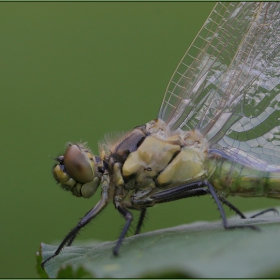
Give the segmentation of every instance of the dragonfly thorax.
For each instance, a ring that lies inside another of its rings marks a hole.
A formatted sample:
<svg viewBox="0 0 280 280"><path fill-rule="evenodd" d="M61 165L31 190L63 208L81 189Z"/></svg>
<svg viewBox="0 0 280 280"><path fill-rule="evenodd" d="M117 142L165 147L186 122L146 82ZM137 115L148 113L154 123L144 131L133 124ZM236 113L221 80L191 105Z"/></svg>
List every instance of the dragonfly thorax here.
<svg viewBox="0 0 280 280"><path fill-rule="evenodd" d="M128 133L119 141L105 152L101 150L101 154L107 154L101 158L108 163L108 170L110 174L111 184L118 188L122 188L128 191L132 190L136 193L147 196L154 192L164 188L169 188L179 184L200 179L205 177L207 172L205 168L205 160L207 156L208 144L207 140L201 136L199 132L195 131L183 132L185 131L173 132L170 131L168 125L160 119L149 121L146 125L136 127L135 129Z"/></svg>
<svg viewBox="0 0 280 280"><path fill-rule="evenodd" d="M139 147L128 156L122 167L122 173L125 178L134 178L136 182L135 189L146 190L155 188L159 189L164 188L168 188L181 183L196 180L206 176L206 172L204 165L207 154L208 147L207 142L199 133L195 131L171 133L166 124L161 120L150 121L146 126L147 135Z"/></svg>

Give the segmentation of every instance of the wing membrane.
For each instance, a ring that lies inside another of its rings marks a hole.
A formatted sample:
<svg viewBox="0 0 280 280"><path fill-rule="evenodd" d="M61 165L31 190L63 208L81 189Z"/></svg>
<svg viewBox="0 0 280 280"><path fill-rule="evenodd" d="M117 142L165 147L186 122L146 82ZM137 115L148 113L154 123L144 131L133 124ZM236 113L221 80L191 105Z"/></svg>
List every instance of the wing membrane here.
<svg viewBox="0 0 280 280"><path fill-rule="evenodd" d="M280 3L263 3L248 2L244 3L217 3L207 20L175 71L169 83L159 114L159 118L163 119L170 127L174 131L197 129L207 138L212 148L230 156L235 161L269 171L280 171L280 69Z"/></svg>

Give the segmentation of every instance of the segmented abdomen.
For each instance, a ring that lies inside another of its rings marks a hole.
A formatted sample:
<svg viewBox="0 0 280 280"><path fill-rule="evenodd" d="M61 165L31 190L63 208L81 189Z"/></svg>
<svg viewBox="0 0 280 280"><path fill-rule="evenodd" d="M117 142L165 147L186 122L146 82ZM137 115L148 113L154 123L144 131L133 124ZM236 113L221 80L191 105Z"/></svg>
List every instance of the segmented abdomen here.
<svg viewBox="0 0 280 280"><path fill-rule="evenodd" d="M257 170L229 160L224 158L218 158L214 160L212 159L207 163L209 170L214 169L213 175L208 179L213 185L217 191L221 195L226 195L248 197L263 197L280 198L280 173L268 172Z"/></svg>

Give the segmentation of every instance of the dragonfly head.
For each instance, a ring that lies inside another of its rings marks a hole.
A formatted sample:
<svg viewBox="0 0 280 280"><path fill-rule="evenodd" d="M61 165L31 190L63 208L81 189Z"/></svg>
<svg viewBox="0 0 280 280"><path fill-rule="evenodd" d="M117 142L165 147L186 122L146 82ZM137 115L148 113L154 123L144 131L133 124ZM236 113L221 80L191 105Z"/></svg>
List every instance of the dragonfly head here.
<svg viewBox="0 0 280 280"><path fill-rule="evenodd" d="M91 197L96 191L101 181L102 175L104 171L103 164L99 157L92 155L91 151L87 148L85 143L80 143L76 144L68 143L67 148L63 156L59 156L55 159L57 163L53 168L53 175L56 181L60 184L62 188L68 191L71 191L75 196L87 198Z"/></svg>

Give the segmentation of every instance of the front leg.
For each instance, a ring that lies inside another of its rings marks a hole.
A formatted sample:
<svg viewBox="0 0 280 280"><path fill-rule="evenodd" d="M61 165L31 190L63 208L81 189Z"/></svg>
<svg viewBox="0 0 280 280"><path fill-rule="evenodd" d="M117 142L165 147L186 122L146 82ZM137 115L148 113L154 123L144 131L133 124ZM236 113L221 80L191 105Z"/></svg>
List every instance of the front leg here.
<svg viewBox="0 0 280 280"><path fill-rule="evenodd" d="M107 205L109 200L108 199L108 192L109 186L106 175L104 176L102 180L102 196L99 202L88 212L85 215L73 229L71 230L58 247L54 254L42 262L41 266L44 270L44 265L50 260L57 256L65 246L70 246L81 229L84 227L98 215Z"/></svg>
<svg viewBox="0 0 280 280"><path fill-rule="evenodd" d="M102 198L96 205L96 206L89 211L80 221L75 228L72 229L69 233L63 240L55 252L55 253L45 260L43 261L41 265L44 270L44 265L50 260L59 254L64 247L65 246L70 246L73 241L81 229L84 227L92 220L105 208L107 204L107 200Z"/></svg>

